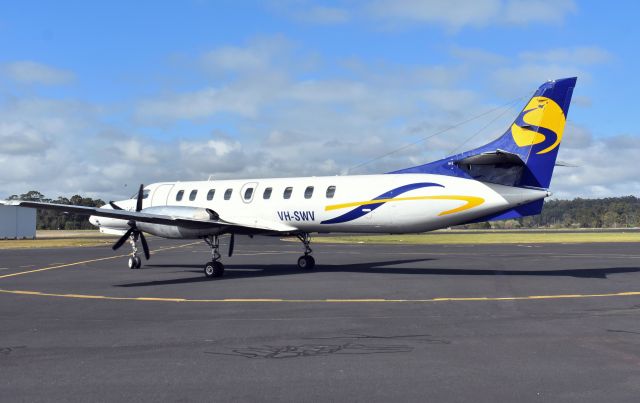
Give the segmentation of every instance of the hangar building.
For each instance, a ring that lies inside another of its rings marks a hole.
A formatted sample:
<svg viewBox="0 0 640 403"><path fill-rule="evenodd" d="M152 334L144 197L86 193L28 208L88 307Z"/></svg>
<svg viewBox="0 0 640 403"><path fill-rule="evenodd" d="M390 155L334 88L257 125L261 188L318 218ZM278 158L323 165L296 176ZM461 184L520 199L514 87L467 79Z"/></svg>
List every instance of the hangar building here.
<svg viewBox="0 0 640 403"><path fill-rule="evenodd" d="M35 239L36 233L36 209L13 206L0 205L0 239Z"/></svg>

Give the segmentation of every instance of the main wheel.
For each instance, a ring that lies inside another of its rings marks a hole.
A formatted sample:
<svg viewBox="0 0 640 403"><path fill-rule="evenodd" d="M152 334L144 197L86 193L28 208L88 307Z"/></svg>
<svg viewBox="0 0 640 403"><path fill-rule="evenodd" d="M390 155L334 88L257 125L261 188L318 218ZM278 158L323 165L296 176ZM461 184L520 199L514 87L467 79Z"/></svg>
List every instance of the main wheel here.
<svg viewBox="0 0 640 403"><path fill-rule="evenodd" d="M308 255L307 255L299 257L298 262L297 261L298 268L305 270L312 270L315 266L315 260L312 256Z"/></svg>
<svg viewBox="0 0 640 403"><path fill-rule="evenodd" d="M208 262L204 267L204 273L207 278L222 277L224 274L224 266L221 262L215 261L211 261L213 262Z"/></svg>

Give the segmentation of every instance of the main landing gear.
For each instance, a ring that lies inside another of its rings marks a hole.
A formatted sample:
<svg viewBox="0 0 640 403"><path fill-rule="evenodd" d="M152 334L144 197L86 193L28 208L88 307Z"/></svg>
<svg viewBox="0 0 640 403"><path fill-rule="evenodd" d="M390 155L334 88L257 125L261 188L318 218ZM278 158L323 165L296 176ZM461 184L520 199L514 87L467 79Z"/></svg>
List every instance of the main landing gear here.
<svg viewBox="0 0 640 403"><path fill-rule="evenodd" d="M220 262L221 256L219 252L219 235L211 235L203 238L204 240L211 249L212 256L212 260L204 265L204 273L207 278L213 278L222 277L224 274L224 265ZM304 248L304 255L299 258L297 262L298 269L306 270L312 270L315 266L315 259L311 256L312 250L310 247L311 237L308 233L301 233L296 235L303 244ZM229 256L231 256L233 252L234 238L232 233L230 240Z"/></svg>
<svg viewBox="0 0 640 403"><path fill-rule="evenodd" d="M219 238L217 235L214 235L203 238L207 244L211 249L212 257L212 261L205 264L204 269L204 273L207 278L222 277L224 274L224 265L219 261L221 257L219 250Z"/></svg>
<svg viewBox="0 0 640 403"><path fill-rule="evenodd" d="M310 247L311 237L308 233L302 233L297 235L298 239L302 242L305 249L304 255L299 258L297 264L298 268L305 270L312 270L315 266L315 259L311 256L312 250Z"/></svg>

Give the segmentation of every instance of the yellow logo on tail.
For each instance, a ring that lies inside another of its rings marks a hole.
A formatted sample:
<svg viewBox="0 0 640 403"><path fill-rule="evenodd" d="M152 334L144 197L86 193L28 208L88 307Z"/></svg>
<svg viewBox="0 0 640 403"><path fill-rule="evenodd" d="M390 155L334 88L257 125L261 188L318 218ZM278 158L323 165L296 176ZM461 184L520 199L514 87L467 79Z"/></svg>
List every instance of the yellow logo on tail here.
<svg viewBox="0 0 640 403"><path fill-rule="evenodd" d="M548 134L554 133L555 137L555 141L550 145L542 150L537 152L537 154L545 154L557 148L561 142L566 120L564 113L560 106L550 98L538 96L532 98L511 128L512 135L515 142L519 147L531 146L542 143L548 140ZM532 125L532 129L527 127Z"/></svg>

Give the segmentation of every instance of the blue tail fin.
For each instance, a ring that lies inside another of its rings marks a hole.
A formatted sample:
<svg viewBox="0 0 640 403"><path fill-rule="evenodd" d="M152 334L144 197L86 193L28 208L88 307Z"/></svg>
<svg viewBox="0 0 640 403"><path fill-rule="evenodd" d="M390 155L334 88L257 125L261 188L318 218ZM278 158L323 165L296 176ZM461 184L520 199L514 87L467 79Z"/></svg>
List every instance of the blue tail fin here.
<svg viewBox="0 0 640 403"><path fill-rule="evenodd" d="M481 147L455 155L427 164L401 170L391 173L430 173L469 178L512 186L544 188L549 187L558 151L562 138L572 94L577 78L573 77L546 82L540 86L509 128L501 137Z"/></svg>

